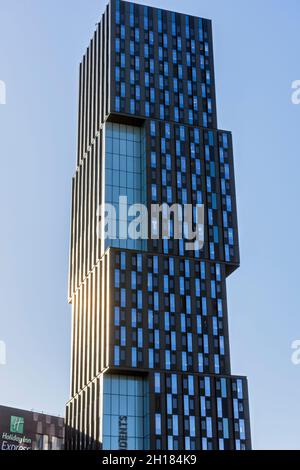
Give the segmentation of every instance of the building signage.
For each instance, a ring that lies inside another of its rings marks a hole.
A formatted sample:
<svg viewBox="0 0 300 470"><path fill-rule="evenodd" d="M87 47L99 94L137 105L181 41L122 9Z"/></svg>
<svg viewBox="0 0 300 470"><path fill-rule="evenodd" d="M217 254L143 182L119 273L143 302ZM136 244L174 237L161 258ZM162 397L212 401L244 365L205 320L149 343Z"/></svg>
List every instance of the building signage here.
<svg viewBox="0 0 300 470"><path fill-rule="evenodd" d="M31 450L32 446L32 441L30 438L26 438L26 436L19 436L15 434L11 434L4 432L1 436L1 450Z"/></svg>
<svg viewBox="0 0 300 470"><path fill-rule="evenodd" d="M11 416L10 419L10 432L3 432L1 436L1 445L0 450L31 450L32 446L32 440L24 435L24 425L25 421L23 417Z"/></svg>
<svg viewBox="0 0 300 470"><path fill-rule="evenodd" d="M24 432L24 418L21 417L11 416L10 423L10 432L12 433L23 434Z"/></svg>
<svg viewBox="0 0 300 470"><path fill-rule="evenodd" d="M119 419L119 450L127 450L128 446L128 420L127 416L120 416Z"/></svg>
<svg viewBox="0 0 300 470"><path fill-rule="evenodd" d="M0 451L37 450L57 450L62 448L63 444L64 419L31 411L8 407L0 405Z"/></svg>

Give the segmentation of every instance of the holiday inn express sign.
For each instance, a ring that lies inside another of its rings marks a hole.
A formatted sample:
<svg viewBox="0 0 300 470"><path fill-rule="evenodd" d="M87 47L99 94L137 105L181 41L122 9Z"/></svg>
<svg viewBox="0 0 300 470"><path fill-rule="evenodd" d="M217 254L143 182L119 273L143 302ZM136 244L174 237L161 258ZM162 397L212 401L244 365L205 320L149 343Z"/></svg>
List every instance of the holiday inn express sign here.
<svg viewBox="0 0 300 470"><path fill-rule="evenodd" d="M1 450L31 450L32 448L32 440L24 435L20 436L16 434L11 434L4 432L1 436L0 442L1 448Z"/></svg>
<svg viewBox="0 0 300 470"><path fill-rule="evenodd" d="M9 432L5 431L1 433L0 442L0 450L32 450L32 439L28 438L24 435L24 429L25 419L22 417L14 416L10 416L10 423Z"/></svg>
<svg viewBox="0 0 300 470"><path fill-rule="evenodd" d="M64 419L59 417L37 412L13 408L0 405L0 451L39 450L59 450L63 448L64 438Z"/></svg>
<svg viewBox="0 0 300 470"><path fill-rule="evenodd" d="M11 415L10 417L6 416L2 417L1 422L0 446L0 450L32 450L32 439L25 436L24 434L25 418L23 417ZM4 429L7 425L7 430Z"/></svg>
<svg viewBox="0 0 300 470"><path fill-rule="evenodd" d="M25 421L23 417L21 417L11 416L10 421L10 432L14 433L23 434L24 430L24 423Z"/></svg>

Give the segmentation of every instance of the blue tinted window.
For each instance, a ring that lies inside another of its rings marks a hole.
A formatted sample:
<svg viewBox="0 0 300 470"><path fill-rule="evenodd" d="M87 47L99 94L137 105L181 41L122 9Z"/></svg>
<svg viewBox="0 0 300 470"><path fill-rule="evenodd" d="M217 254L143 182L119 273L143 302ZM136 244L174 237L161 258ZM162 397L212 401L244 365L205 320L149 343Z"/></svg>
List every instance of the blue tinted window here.
<svg viewBox="0 0 300 470"><path fill-rule="evenodd" d="M209 377L205 377L205 396L208 397L210 396L210 379Z"/></svg>
<svg viewBox="0 0 300 470"><path fill-rule="evenodd" d="M150 310L148 312L148 327L149 329L153 329L153 312L154 311Z"/></svg>
<svg viewBox="0 0 300 470"><path fill-rule="evenodd" d="M165 351L165 368L168 370L170 370L171 366L170 351L166 350L168 351Z"/></svg>
<svg viewBox="0 0 300 470"><path fill-rule="evenodd" d="M115 346L114 349L114 362L115 366L119 366L120 364L120 350L119 346Z"/></svg>
<svg viewBox="0 0 300 470"><path fill-rule="evenodd" d="M160 393L160 373L156 373L154 374L155 380L155 393Z"/></svg>
<svg viewBox="0 0 300 470"><path fill-rule="evenodd" d="M174 374L172 374L171 380L172 394L177 394L177 376Z"/></svg>
<svg viewBox="0 0 300 470"><path fill-rule="evenodd" d="M121 307L126 307L126 291L125 289L121 289Z"/></svg>
<svg viewBox="0 0 300 470"><path fill-rule="evenodd" d="M126 346L126 327L122 326L124 327L121 327L121 346Z"/></svg>
<svg viewBox="0 0 300 470"><path fill-rule="evenodd" d="M154 365L154 353L153 349L149 349L149 368L153 369Z"/></svg>
<svg viewBox="0 0 300 470"><path fill-rule="evenodd" d="M115 287L118 288L120 287L120 272L117 268L115 271Z"/></svg>
<svg viewBox="0 0 300 470"><path fill-rule="evenodd" d="M161 433L161 416L160 414L156 414L155 417L155 433L158 435L162 434Z"/></svg>
<svg viewBox="0 0 300 470"><path fill-rule="evenodd" d="M131 318L132 328L136 328L137 324L137 320L136 309L132 309L131 314Z"/></svg>
<svg viewBox="0 0 300 470"><path fill-rule="evenodd" d="M115 315L115 326L119 326L120 324L120 311L119 307L115 307L114 311Z"/></svg>
<svg viewBox="0 0 300 470"><path fill-rule="evenodd" d="M137 365L137 352L136 348L132 348L132 367L136 367Z"/></svg>
<svg viewBox="0 0 300 470"><path fill-rule="evenodd" d="M187 354L186 352L182 352L182 371L187 371Z"/></svg>

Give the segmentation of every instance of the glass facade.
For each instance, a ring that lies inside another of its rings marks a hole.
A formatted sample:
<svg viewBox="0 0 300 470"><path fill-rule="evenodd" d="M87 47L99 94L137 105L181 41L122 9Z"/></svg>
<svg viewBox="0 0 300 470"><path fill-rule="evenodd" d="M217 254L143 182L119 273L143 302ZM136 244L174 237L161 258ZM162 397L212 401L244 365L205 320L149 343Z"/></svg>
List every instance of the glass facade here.
<svg viewBox="0 0 300 470"><path fill-rule="evenodd" d="M127 376L122 376L105 374L103 378L103 387L104 391L103 406L103 450L138 450L149 449L149 436L150 432L149 421L149 387L147 379L141 377Z"/></svg>
<svg viewBox="0 0 300 470"><path fill-rule="evenodd" d="M146 165L145 142L145 133L143 127L132 126L108 122L105 125L105 156L104 161L105 167L103 187L105 192L104 199L106 204L110 204L114 206L116 213L116 238L107 238L105 242L105 249L110 246L131 249L135 249L146 250L146 240L139 239L135 240L127 236L127 234L119 230L121 221L127 229L133 217L128 214L128 208L133 205L138 204L146 204ZM106 220L113 226L112 220L113 214L107 214ZM121 197L126 197L126 203L119 204Z"/></svg>

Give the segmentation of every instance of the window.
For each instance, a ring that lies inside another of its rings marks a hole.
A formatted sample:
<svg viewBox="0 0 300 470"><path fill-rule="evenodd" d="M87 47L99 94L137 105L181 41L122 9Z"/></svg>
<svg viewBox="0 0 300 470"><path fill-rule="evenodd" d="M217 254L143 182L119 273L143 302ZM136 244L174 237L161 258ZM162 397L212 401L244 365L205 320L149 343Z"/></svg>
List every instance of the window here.
<svg viewBox="0 0 300 470"><path fill-rule="evenodd" d="M131 288L132 290L136 290L136 273L137 272L133 271L131 273Z"/></svg>
<svg viewBox="0 0 300 470"><path fill-rule="evenodd" d="M136 309L132 309L131 314L131 324L132 328L136 328L137 324L137 320Z"/></svg>
<svg viewBox="0 0 300 470"><path fill-rule="evenodd" d="M174 374L172 374L171 381L172 394L177 394L177 376Z"/></svg>
<svg viewBox="0 0 300 470"><path fill-rule="evenodd" d="M142 291L139 290L137 293L138 302L137 303L139 309L142 309L143 305L143 296Z"/></svg>
<svg viewBox="0 0 300 470"><path fill-rule="evenodd" d="M205 377L205 395L206 397L210 397L210 379L209 377Z"/></svg>
<svg viewBox="0 0 300 470"><path fill-rule="evenodd" d="M115 287L118 288L120 287L120 272L117 268L115 271Z"/></svg>
<svg viewBox="0 0 300 470"><path fill-rule="evenodd" d="M167 275L165 275L164 278L164 293L168 293L169 291L169 279Z"/></svg>
<svg viewBox="0 0 300 470"><path fill-rule="evenodd" d="M172 351L176 351L176 332L172 331L171 334L171 349Z"/></svg>
<svg viewBox="0 0 300 470"><path fill-rule="evenodd" d="M151 189L152 195L152 199L153 201L157 201L157 188L156 184L152 184Z"/></svg>
<svg viewBox="0 0 300 470"><path fill-rule="evenodd" d="M114 349L114 364L115 366L119 366L120 364L120 350L119 346L115 346Z"/></svg>
<svg viewBox="0 0 300 470"><path fill-rule="evenodd" d="M219 357L218 355L214 355L214 370L216 374L219 374L220 372L220 368Z"/></svg>
<svg viewBox="0 0 300 470"><path fill-rule="evenodd" d="M132 367L137 367L137 352L136 348L132 348Z"/></svg>
<svg viewBox="0 0 300 470"><path fill-rule="evenodd" d="M178 436L179 435L178 422L178 417L177 415L173 415L172 419L173 421L173 434L174 436Z"/></svg>
<svg viewBox="0 0 300 470"><path fill-rule="evenodd" d="M223 398L227 398L227 384L226 379L221 379L221 394Z"/></svg>
<svg viewBox="0 0 300 470"><path fill-rule="evenodd" d="M153 349L149 349L149 368L152 369L154 368L154 353Z"/></svg>
<svg viewBox="0 0 300 470"><path fill-rule="evenodd" d="M138 348L143 348L143 330L144 329L140 328L138 330Z"/></svg>
<svg viewBox="0 0 300 470"><path fill-rule="evenodd" d="M120 311L119 307L115 307L115 326L120 326Z"/></svg>
<svg viewBox="0 0 300 470"><path fill-rule="evenodd" d="M172 403L172 395L168 394L167 397L167 414L172 415L173 410Z"/></svg>
<svg viewBox="0 0 300 470"><path fill-rule="evenodd" d="M121 289L121 307L126 307L126 289Z"/></svg>
<svg viewBox="0 0 300 470"><path fill-rule="evenodd" d="M154 339L155 349L160 349L160 332L159 330L155 330L154 333Z"/></svg>
<svg viewBox="0 0 300 470"><path fill-rule="evenodd" d="M159 311L159 296L158 292L154 292L154 309L155 311Z"/></svg>
<svg viewBox="0 0 300 470"><path fill-rule="evenodd" d="M187 371L187 354L184 350L181 355L182 359L182 371L185 371L183 372Z"/></svg>
<svg viewBox="0 0 300 470"><path fill-rule="evenodd" d="M156 435L161 435L161 416L160 414L156 414L155 417L155 431Z"/></svg>
<svg viewBox="0 0 300 470"><path fill-rule="evenodd" d="M155 376L155 393L160 393L161 389L160 388L160 375L159 373L155 373L154 378Z"/></svg>
<svg viewBox="0 0 300 470"><path fill-rule="evenodd" d="M237 380L237 394L239 399L243 399L243 384L242 380Z"/></svg>
<svg viewBox="0 0 300 470"><path fill-rule="evenodd" d="M154 311L150 310L148 312L148 327L149 329L153 329L154 325L153 324L153 312Z"/></svg>

